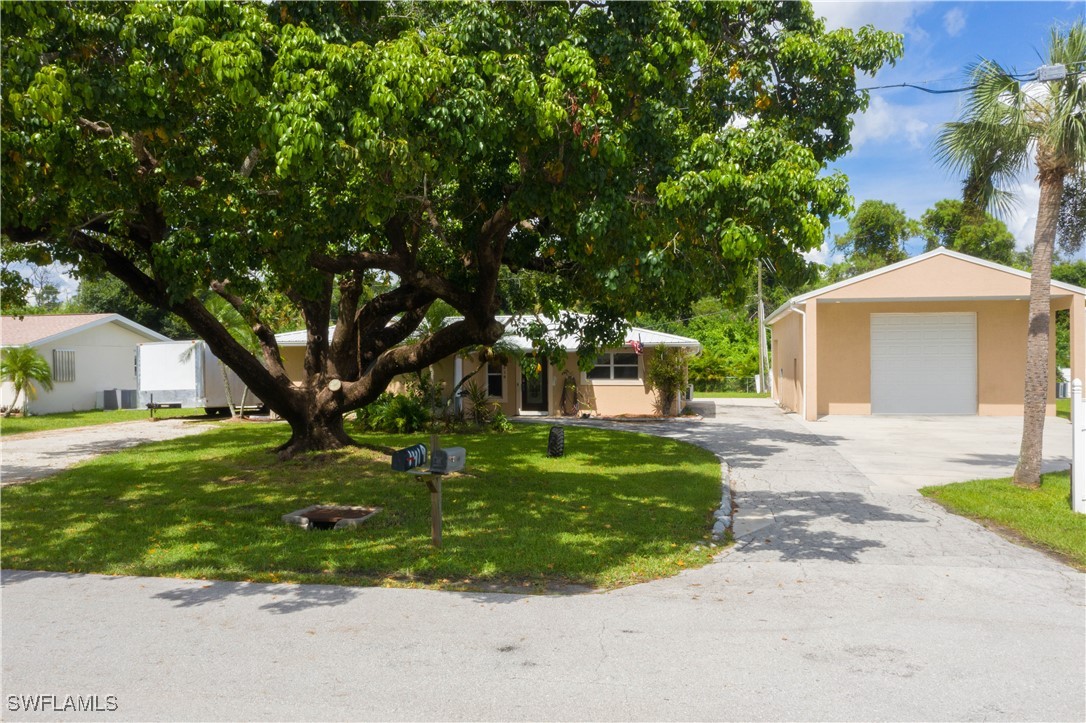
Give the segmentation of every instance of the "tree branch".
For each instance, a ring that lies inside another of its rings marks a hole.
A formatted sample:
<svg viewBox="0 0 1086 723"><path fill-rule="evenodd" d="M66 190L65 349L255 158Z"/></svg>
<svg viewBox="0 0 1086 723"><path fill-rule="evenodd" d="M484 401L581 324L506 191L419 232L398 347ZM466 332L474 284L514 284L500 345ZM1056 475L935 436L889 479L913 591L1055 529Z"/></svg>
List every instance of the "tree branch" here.
<svg viewBox="0 0 1086 723"><path fill-rule="evenodd" d="M230 304L249 325L261 346L266 363L273 376L283 379L288 379L286 371L282 361L281 351L273 331L250 309L246 306L241 298L227 289L228 281L213 281L210 286L211 290Z"/></svg>

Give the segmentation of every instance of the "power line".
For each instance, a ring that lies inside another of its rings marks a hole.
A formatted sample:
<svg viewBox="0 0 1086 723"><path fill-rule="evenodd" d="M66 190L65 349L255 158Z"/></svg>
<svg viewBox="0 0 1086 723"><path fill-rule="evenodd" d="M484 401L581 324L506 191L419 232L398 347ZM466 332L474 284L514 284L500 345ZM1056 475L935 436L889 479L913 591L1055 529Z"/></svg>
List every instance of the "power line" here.
<svg viewBox="0 0 1086 723"><path fill-rule="evenodd" d="M934 89L923 87L924 84L929 84L942 81L919 81L915 83L905 82L901 83L857 88L856 92L898 88L910 88L931 94L948 94L972 91L980 86L976 84L950 89ZM1005 73L1006 77L1019 82L1029 82L1038 81L1040 76L1040 69L1025 73ZM1079 61L1065 64L1070 73L1072 69L1086 66L1086 61Z"/></svg>

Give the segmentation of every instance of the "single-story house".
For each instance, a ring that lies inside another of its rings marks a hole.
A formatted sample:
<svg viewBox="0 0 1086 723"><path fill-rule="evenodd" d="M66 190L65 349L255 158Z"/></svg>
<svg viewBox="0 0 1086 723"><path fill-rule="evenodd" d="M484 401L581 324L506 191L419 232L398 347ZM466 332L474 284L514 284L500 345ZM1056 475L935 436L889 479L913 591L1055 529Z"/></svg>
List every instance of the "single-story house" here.
<svg viewBox="0 0 1086 723"><path fill-rule="evenodd" d="M790 299L765 320L772 331L772 395L780 406L813 421L823 415L917 414L1022 415L1023 408L1030 273L941 248ZM1069 313L1072 377L1086 378L1086 289L1055 281L1051 282L1051 296L1049 414L1055 414L1055 313Z"/></svg>
<svg viewBox="0 0 1086 723"><path fill-rule="evenodd" d="M578 339L568 335L560 340L567 357L563 366L555 367L542 357L538 359L538 372L534 377L524 374L517 360L511 357L503 359L500 353L485 361L480 361L478 354L457 354L442 360L431 367L433 378L443 383L448 394L465 375L476 372L469 381L487 390L489 398L498 403L506 416L553 416L573 411L574 395L567 387L575 387L579 412L605 416L626 415L649 415L657 412L656 394L648 388L645 363L659 345L686 348L692 355L701 352L701 344L695 339L631 326L626 332L624 346L605 351L597 357L595 367L587 372L580 371L577 362ZM276 335L288 376L301 380L306 333L299 331ZM532 354L532 342L520 333L531 319L500 316L496 320L508 327L498 347L513 350L518 354ZM553 328L553 321L539 318L541 322Z"/></svg>
<svg viewBox="0 0 1086 723"><path fill-rule="evenodd" d="M117 314L53 314L49 315L0 316L0 344L3 348L29 346L45 358L52 371L53 390L47 392L36 387L36 398L28 401L27 412L37 414L90 410L100 406L135 406L137 382L136 373L136 348L138 344L153 341L169 341L167 337ZM0 389L0 405L6 407L14 401L14 387L5 381ZM103 393L112 392L112 405ZM23 406L21 397L16 404Z"/></svg>

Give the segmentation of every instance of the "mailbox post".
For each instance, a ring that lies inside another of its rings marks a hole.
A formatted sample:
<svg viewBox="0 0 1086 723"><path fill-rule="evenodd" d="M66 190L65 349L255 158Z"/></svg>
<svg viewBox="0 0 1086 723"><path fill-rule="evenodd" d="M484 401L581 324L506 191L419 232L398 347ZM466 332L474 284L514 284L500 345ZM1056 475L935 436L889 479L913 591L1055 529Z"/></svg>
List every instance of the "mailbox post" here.
<svg viewBox="0 0 1086 723"><path fill-rule="evenodd" d="M442 540L442 477L446 474L463 469L466 458L466 449L459 447L441 449L438 434L431 435L429 455L425 445L419 444L394 452L392 456L392 467L394 471L403 471L423 478L431 494L431 529L433 546L440 547ZM429 456L430 465L427 469L422 467Z"/></svg>

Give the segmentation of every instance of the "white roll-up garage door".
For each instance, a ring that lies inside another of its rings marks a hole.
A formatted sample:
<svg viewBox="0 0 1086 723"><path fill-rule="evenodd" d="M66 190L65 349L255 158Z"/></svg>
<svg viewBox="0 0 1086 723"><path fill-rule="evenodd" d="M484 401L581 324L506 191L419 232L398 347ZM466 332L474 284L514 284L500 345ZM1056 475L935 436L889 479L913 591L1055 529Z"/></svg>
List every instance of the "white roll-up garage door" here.
<svg viewBox="0 0 1086 723"><path fill-rule="evenodd" d="M873 414L977 414L976 316L972 313L921 313L917 314L871 314L871 401Z"/></svg>

